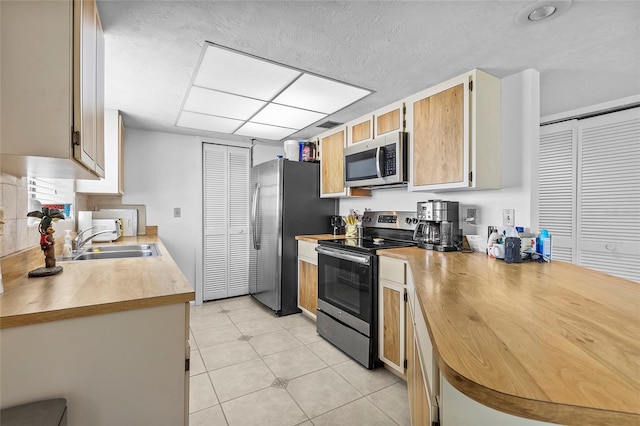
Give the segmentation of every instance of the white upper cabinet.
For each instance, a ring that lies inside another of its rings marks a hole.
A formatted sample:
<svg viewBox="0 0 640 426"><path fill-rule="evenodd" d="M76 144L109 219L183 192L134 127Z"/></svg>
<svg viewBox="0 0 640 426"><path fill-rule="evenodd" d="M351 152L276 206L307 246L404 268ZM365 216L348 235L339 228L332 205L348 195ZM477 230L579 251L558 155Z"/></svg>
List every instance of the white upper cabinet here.
<svg viewBox="0 0 640 426"><path fill-rule="evenodd" d="M104 42L95 0L0 2L2 50L1 73L2 171L19 176L33 175L39 177L96 179L104 170L102 149L102 114L104 98Z"/></svg>
<svg viewBox="0 0 640 426"><path fill-rule="evenodd" d="M407 129L410 139L410 167L409 190L444 190L478 188L499 188L501 183L501 82L499 78L479 70L473 70L460 76L411 96L405 100L407 111Z"/></svg>
<svg viewBox="0 0 640 426"><path fill-rule="evenodd" d="M122 195L124 191L124 127L122 117L117 110L107 108L104 112L104 141L105 173L104 177L99 180L76 180L76 192L85 193Z"/></svg>

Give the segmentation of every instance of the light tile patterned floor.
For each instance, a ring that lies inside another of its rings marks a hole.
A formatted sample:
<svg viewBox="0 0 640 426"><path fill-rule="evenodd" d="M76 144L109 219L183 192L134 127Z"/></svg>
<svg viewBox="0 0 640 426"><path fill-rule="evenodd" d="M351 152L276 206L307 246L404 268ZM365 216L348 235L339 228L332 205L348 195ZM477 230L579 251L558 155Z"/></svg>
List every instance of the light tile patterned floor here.
<svg viewBox="0 0 640 426"><path fill-rule="evenodd" d="M191 309L191 342L190 425L271 426L302 425L306 426L335 425L377 425L406 426L410 425L406 383L383 368L368 371L316 334L314 322L300 314L278 318L268 309L250 297L244 296L207 303Z"/></svg>

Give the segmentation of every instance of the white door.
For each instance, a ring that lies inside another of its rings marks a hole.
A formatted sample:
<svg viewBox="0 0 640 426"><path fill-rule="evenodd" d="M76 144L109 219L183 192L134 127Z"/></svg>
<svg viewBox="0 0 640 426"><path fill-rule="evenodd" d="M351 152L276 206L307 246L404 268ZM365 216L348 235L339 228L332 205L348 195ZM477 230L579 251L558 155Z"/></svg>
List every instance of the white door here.
<svg viewBox="0 0 640 426"><path fill-rule="evenodd" d="M249 180L250 162L249 149L211 144L203 144L203 202L204 234L203 245L203 301L211 300L240 295L248 294L249 236Z"/></svg>
<svg viewBox="0 0 640 426"><path fill-rule="evenodd" d="M640 145L640 108L627 110L579 120L573 120L541 127L539 177L539 225L541 229L548 229L552 236L552 259L571 262L635 281L640 281Z"/></svg>

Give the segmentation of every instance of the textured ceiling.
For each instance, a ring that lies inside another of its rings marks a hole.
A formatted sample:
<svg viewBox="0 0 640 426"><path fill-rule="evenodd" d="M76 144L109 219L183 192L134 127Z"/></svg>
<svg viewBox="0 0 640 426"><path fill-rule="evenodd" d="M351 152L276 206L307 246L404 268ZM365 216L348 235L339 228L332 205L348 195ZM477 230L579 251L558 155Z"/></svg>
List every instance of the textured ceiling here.
<svg viewBox="0 0 640 426"><path fill-rule="evenodd" d="M501 78L531 67L541 72L541 116L548 115L629 96L640 94L640 1L592 1L574 0L567 13L548 21L523 26L515 23L514 16L531 1L276 1L141 1L97 0L106 40L106 106L121 109L127 127L245 141L250 138L174 127L204 42L208 41L318 74L374 90L374 94L327 118L334 121L345 122L474 68L480 68ZM294 140L318 135L323 130L313 125L293 135Z"/></svg>

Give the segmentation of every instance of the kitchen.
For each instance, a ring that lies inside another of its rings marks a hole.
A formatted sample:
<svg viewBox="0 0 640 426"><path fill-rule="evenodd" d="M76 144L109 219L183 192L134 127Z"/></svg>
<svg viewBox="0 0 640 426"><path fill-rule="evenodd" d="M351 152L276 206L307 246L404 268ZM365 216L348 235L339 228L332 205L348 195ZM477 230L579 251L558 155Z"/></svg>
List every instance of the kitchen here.
<svg viewBox="0 0 640 426"><path fill-rule="evenodd" d="M110 64L109 59L121 55L133 65L133 58L126 55L139 55L141 47L125 36L132 31L145 50L155 53L143 63L155 65L162 55L176 59L164 67L187 82L180 85L177 103L181 102L189 79L200 51L200 44L188 54L170 43L157 45L156 40L172 40L171 33L179 32L167 17L194 11L187 8L182 11L173 4L166 4L163 14L153 10L158 4L149 4L147 9L136 3L112 5L107 2L98 2L105 32L107 59L107 97L123 91L118 80L125 81L127 75L133 74L136 85L147 90L144 95L120 95L121 103L109 105L123 110L126 129L125 159L126 189L121 201L126 204L145 203L148 210L148 223L158 225L162 240L191 285L197 288L202 279L202 201L184 188L190 188L197 194L202 193L201 146L203 139L211 141L230 141L240 145L247 144L247 139L158 126L154 129L145 123L153 121L152 117L145 118L132 113L137 102L147 104L166 104L154 88L160 86L156 79L160 67L148 65L133 73L122 64ZM528 78L535 83L535 72L518 76L518 72L527 68L541 68L540 106L534 97L513 105L507 112L533 117L537 122L526 122L530 129L513 129L524 133L512 137L522 143L503 144L501 164L502 172L502 189L438 194L441 198L454 199L465 205L478 207L480 230L501 221L503 208L515 208L517 224L537 229L534 197L536 189L531 177L536 160L537 137L534 132L541 115L549 116L635 95L639 92L636 79L628 77L637 75L637 44L633 45L633 33L623 41L627 31L637 31L633 25L629 27L621 24L620 35L610 26L588 27L594 38L605 39L604 32L615 37L612 43L618 46L630 46L627 61L605 76L605 81L597 81L588 92L575 88L581 83L564 80L566 92L556 85L544 91L545 86L554 84L551 71L544 70L542 58L537 61L523 59L525 49L519 46L511 61L513 65L503 65L502 77L514 76L511 81ZM254 4L219 4L221 17L206 16L218 24L221 35L215 39L222 45L236 46L222 30L237 25L248 25L246 31L234 30L236 34L251 34L249 28L256 25L260 14L270 17L286 31L296 28L304 35L312 34L321 17L344 24L345 15L361 13L365 17L364 26L384 11L398 22L406 22L405 29L422 25L406 4L385 5L371 3L372 13L363 5L347 3L339 5L337 10L325 9L321 5L311 8L315 14L294 3L282 8L260 8ZM347 122L385 105L476 67L491 67L489 58L496 54L487 46L474 45L480 59L465 59L464 64L454 61L440 77L420 77L420 67L405 65L404 70L416 80L412 83L392 82L393 89L387 89L386 97L373 103L373 96L337 114L335 121ZM375 210L397 209L407 211L415 210L416 202L431 198L435 194L392 189L376 192L371 198L339 200L340 214L345 215L353 208L363 212L365 207ZM288 64L318 71L326 58L311 52L324 52L329 59L334 53L326 51L327 45L344 46L339 40L327 41L324 48L310 49L303 62L291 62L266 45L266 41L253 40L258 44L252 53ZM361 82L354 75L364 70L343 58L345 72L338 74L322 72L333 77L344 75L343 79L382 92L381 75ZM268 144L257 144L254 150L254 164L283 154L282 142ZM559 60L573 50L572 45L578 37L559 38L553 40L558 50L554 57ZM141 21L166 22L169 28L163 36L135 26L136 19ZM615 50L602 47L601 60L611 62L621 59ZM293 137L300 140L313 138L321 133L320 129L311 128ZM509 19L503 18L504 26L512 25L513 17L525 4L510 6ZM393 45L387 63L395 63L403 48ZM576 14L589 14L581 2L575 2L569 12ZM360 36L347 34L343 28L333 36L357 42ZM96 202L93 196L80 196L80 201L90 210ZM370 51L362 63L372 67L380 66L371 62L377 56ZM548 26L541 30L530 28L523 31L541 38L541 32L548 31ZM447 13L472 14L473 10L465 11L460 6ZM227 17L243 15L247 21L232 22ZM121 8L124 16L109 19L115 12L115 8ZM280 40L295 40L296 36L273 35ZM184 38L200 39L187 28ZM175 122L177 113L175 109L169 113L169 122ZM173 207L181 208L181 217L174 217ZM280 14L294 21L286 26ZM541 47L551 48L552 42L540 42ZM398 75L399 70L393 67L388 75ZM485 16L498 10L485 10L480 13ZM468 227L464 233L476 233L476 229ZM591 57L584 66L588 68L600 65L590 65ZM125 35L117 36L116 28L122 30ZM612 13L613 19L626 13ZM526 93L537 90L533 84ZM304 26L299 19L309 19ZM584 37L585 47L591 43ZM157 116L168 114L158 110ZM5 223L14 218L5 216ZM501 66L493 66L497 73ZM11 186L4 183L3 190ZM471 50L461 47L462 52ZM566 19L578 17L567 15ZM560 16L556 22L563 22ZM536 115L536 108L542 112ZM5 248L3 255L9 254Z"/></svg>

